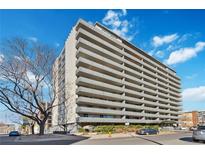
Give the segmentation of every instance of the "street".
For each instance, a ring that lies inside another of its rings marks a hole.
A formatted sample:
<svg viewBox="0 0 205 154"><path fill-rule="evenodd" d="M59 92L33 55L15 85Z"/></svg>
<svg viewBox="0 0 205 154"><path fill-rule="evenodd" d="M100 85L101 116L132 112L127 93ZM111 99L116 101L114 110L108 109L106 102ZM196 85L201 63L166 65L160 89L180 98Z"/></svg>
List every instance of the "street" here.
<svg viewBox="0 0 205 154"><path fill-rule="evenodd" d="M194 145L205 144L202 142L192 142L192 133L188 132L178 132L180 133L173 134L155 135L141 136L139 135L131 137L124 137L114 138L110 137L104 138L94 139L90 139L87 137L71 135L65 135L53 134L41 136L36 136L38 135L32 136L33 135L28 136L14 137L10 137L7 135L0 135L0 145L68 145L72 144L77 145Z"/></svg>
<svg viewBox="0 0 205 154"><path fill-rule="evenodd" d="M141 136L137 136L122 138L116 138L98 139L90 139L74 143L74 144L83 145L190 145L205 144L202 142L192 142L192 137L191 139L192 133L190 133L180 132L180 133L165 135L159 135Z"/></svg>
<svg viewBox="0 0 205 154"><path fill-rule="evenodd" d="M87 137L77 136L71 135L67 135L51 134L52 135L48 135L38 136L39 135L31 136L33 135L26 136L14 137L10 137L7 135L0 135L0 145L67 145L87 139Z"/></svg>

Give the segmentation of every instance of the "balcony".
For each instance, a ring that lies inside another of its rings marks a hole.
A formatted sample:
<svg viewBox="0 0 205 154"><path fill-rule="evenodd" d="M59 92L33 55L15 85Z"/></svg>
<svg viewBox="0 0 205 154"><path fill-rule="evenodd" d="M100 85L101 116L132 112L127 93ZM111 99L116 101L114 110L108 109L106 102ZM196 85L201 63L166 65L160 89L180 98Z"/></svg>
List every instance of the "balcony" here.
<svg viewBox="0 0 205 154"><path fill-rule="evenodd" d="M121 71L123 70L123 66L118 63L115 62L109 59L107 59L107 58L97 54L81 47L77 50L77 55L76 53L77 58L82 57L90 60L103 65L113 69L116 70Z"/></svg>
<svg viewBox="0 0 205 154"><path fill-rule="evenodd" d="M103 82L114 85L118 86L122 86L123 84L121 79L118 79L114 77L98 72L82 67L79 67L76 72L76 75L79 76L80 76L92 79Z"/></svg>
<svg viewBox="0 0 205 154"><path fill-rule="evenodd" d="M79 38L83 38L89 41L94 43L95 44L100 46L110 51L112 51L118 55L121 56L123 55L122 50L120 49L108 42L103 39L102 39L99 37L98 37L87 31L85 29L79 28L76 35L76 39L78 40Z"/></svg>
<svg viewBox="0 0 205 154"><path fill-rule="evenodd" d="M107 50L101 47L90 42L89 41L82 38L79 38L76 45L77 49L81 47L82 47L88 50L96 53L114 61L118 63L122 63L122 57L115 54L114 53Z"/></svg>
<svg viewBox="0 0 205 154"><path fill-rule="evenodd" d="M123 73L110 68L105 66L101 64L99 64L97 63L81 57L79 58L78 59L76 63L77 67L81 67L80 66L88 68L102 73L118 78L123 78L124 74L123 76Z"/></svg>
<svg viewBox="0 0 205 154"><path fill-rule="evenodd" d="M121 101L123 100L122 96L117 94L107 92L99 90L97 90L89 88L82 87L78 87L77 90L77 95L91 97L95 98L99 98L108 100Z"/></svg>
<svg viewBox="0 0 205 154"><path fill-rule="evenodd" d="M98 89L104 91L115 93L119 93L119 94L123 93L123 91L122 87L115 86L110 84L105 83L90 79L82 77L79 77L76 82L78 86L82 86L91 88L96 89Z"/></svg>

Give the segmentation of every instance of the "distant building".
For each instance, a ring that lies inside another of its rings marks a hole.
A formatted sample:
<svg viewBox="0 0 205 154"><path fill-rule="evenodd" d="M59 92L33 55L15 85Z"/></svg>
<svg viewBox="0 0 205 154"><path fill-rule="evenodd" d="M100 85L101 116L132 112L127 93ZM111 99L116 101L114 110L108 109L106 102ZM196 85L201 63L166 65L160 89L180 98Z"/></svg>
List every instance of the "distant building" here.
<svg viewBox="0 0 205 154"><path fill-rule="evenodd" d="M34 132L35 134L39 133L39 128L38 124L30 119L23 117L22 116L23 124L21 129L21 133L24 134L32 134L32 125L34 125ZM51 115L49 115L47 120L45 124L45 133L47 133L51 132L52 122L52 113L49 114ZM49 107L49 103L41 103L41 104L45 110L46 109ZM43 119L44 117L44 115L39 112L39 114L38 112L39 118Z"/></svg>
<svg viewBox="0 0 205 154"><path fill-rule="evenodd" d="M21 133L22 134L31 134L32 130L31 131L31 126L32 120L28 118L23 116L22 119L23 122L22 125L19 126L19 130Z"/></svg>
<svg viewBox="0 0 205 154"><path fill-rule="evenodd" d="M13 124L8 124L0 123L0 134L7 134L11 131L14 131L15 129L15 125Z"/></svg>
<svg viewBox="0 0 205 154"><path fill-rule="evenodd" d="M205 111L199 111L198 114L198 122L200 125L204 125L205 123Z"/></svg>
<svg viewBox="0 0 205 154"><path fill-rule="evenodd" d="M180 119L180 125L183 127L188 127L197 126L199 124L199 120L198 113L199 115L198 111L192 111L190 112L185 112L181 114Z"/></svg>

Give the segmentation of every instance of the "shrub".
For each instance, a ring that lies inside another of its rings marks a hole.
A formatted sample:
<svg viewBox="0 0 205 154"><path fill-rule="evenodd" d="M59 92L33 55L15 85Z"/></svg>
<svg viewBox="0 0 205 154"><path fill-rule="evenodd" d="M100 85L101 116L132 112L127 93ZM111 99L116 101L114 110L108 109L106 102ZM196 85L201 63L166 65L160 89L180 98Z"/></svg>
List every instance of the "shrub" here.
<svg viewBox="0 0 205 154"><path fill-rule="evenodd" d="M123 133L127 131L125 126L123 125L115 125L114 128L114 132L117 133Z"/></svg>
<svg viewBox="0 0 205 154"><path fill-rule="evenodd" d="M145 125L144 128L156 129L157 131L159 129L159 125Z"/></svg>
<svg viewBox="0 0 205 154"><path fill-rule="evenodd" d="M94 132L102 133L103 134L107 133L111 132L109 133L114 133L114 126L112 125L105 125L101 126L98 126L94 128Z"/></svg>
<svg viewBox="0 0 205 154"><path fill-rule="evenodd" d="M108 134L109 132L112 133L118 133L133 132L137 132L139 129L146 128L158 129L159 127L159 125L131 125L127 126L123 125L99 125L101 126L96 126L93 131L99 133L104 134Z"/></svg>
<svg viewBox="0 0 205 154"><path fill-rule="evenodd" d="M82 128L80 128L79 127L78 132L83 133L86 131Z"/></svg>

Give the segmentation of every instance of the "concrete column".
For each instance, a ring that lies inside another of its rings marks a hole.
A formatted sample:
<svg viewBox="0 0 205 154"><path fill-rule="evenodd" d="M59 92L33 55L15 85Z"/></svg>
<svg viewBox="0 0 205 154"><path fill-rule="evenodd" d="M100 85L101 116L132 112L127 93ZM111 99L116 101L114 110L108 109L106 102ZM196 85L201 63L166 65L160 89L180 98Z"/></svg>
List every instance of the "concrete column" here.
<svg viewBox="0 0 205 154"><path fill-rule="evenodd" d="M141 80L144 81L144 80L143 76ZM143 75L143 72L142 73Z"/></svg>
<svg viewBox="0 0 205 154"><path fill-rule="evenodd" d="M126 119L126 115L124 115L123 114L122 119ZM126 110L125 106L122 110L124 113ZM125 104L125 100L124 99L122 103Z"/></svg>
<svg viewBox="0 0 205 154"><path fill-rule="evenodd" d="M124 101L123 99L122 104L125 104L126 102L124 98L125 94L124 89L125 91L125 85L124 84L125 78L123 78L123 88L122 86L123 90L123 94L122 94ZM123 112L127 110L126 109L124 106L122 109ZM123 114L122 119L126 119L126 116L124 115Z"/></svg>
<svg viewBox="0 0 205 154"><path fill-rule="evenodd" d="M144 114L145 112L145 110L141 110L143 111L140 113ZM145 117L142 117L142 120L145 120ZM142 108L143 107L146 105L142 104Z"/></svg>
<svg viewBox="0 0 205 154"><path fill-rule="evenodd" d="M156 90L157 96L159 91L157 88Z"/></svg>

